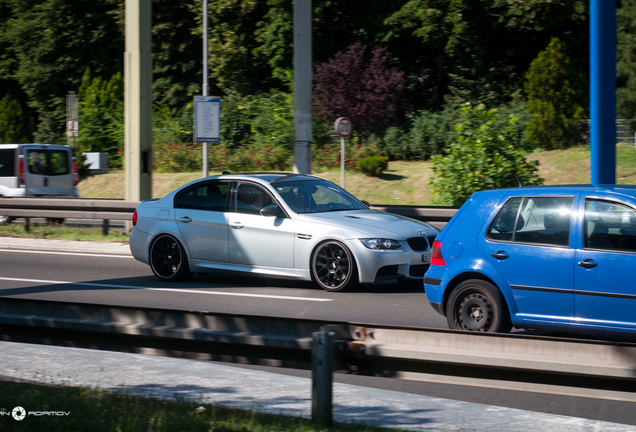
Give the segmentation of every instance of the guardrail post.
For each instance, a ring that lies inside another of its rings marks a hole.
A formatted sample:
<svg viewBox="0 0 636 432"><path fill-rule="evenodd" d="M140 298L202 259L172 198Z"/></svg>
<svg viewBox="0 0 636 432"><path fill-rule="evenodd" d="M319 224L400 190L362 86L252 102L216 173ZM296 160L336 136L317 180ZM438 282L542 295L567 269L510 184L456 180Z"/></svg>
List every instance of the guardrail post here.
<svg viewBox="0 0 636 432"><path fill-rule="evenodd" d="M330 426L332 423L332 405L333 383L334 345L334 333L328 331L312 332L312 352L311 356L312 366L312 420L316 423L322 426Z"/></svg>
<svg viewBox="0 0 636 432"><path fill-rule="evenodd" d="M102 232L104 236L107 236L109 232L109 221L108 219L104 219L102 223Z"/></svg>

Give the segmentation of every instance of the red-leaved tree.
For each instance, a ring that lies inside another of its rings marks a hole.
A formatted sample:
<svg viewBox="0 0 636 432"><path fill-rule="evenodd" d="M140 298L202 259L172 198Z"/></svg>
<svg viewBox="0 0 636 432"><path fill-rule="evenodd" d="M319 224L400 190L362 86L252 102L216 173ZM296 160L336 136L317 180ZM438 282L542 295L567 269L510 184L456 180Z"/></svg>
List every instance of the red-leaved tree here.
<svg viewBox="0 0 636 432"><path fill-rule="evenodd" d="M405 85L404 73L390 66L390 54L384 47L374 47L367 56L367 47L361 44L352 44L346 52L339 52L330 61L315 66L313 78L314 114L332 123L339 117L347 117L353 122L354 130L363 135L367 135L372 132L381 131L398 122L403 112L405 101L403 90Z"/></svg>

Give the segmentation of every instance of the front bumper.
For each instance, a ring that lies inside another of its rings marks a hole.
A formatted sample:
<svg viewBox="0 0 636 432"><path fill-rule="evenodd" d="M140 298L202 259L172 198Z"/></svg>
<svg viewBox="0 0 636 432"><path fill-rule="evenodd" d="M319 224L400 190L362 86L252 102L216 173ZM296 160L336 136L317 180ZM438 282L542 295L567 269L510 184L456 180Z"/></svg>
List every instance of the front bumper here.
<svg viewBox="0 0 636 432"><path fill-rule="evenodd" d="M408 280L422 280L429 266L430 256L430 251L417 252L404 248L396 250L374 250L366 248L360 241L354 240L349 245L355 255L359 272L359 282L362 284L369 284L381 282Z"/></svg>

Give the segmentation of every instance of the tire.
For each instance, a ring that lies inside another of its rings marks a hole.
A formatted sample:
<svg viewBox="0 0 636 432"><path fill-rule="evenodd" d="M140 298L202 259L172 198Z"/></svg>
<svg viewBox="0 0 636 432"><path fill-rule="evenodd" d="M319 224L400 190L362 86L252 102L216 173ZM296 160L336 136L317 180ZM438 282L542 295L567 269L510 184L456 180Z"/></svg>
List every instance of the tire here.
<svg viewBox="0 0 636 432"><path fill-rule="evenodd" d="M184 280L188 278L193 274L190 271L186 254L184 249L178 240L171 235L163 234L157 237L152 241L149 252L149 259L151 268L156 277L161 280L171 282Z"/></svg>
<svg viewBox="0 0 636 432"><path fill-rule="evenodd" d="M9 216L4 216L0 215L0 225L7 225L11 224L14 218Z"/></svg>
<svg viewBox="0 0 636 432"><path fill-rule="evenodd" d="M446 315L449 328L468 331L480 332L507 333L512 329L509 313L504 300L497 287L490 283L480 280L468 280L459 284L452 292L446 306Z"/></svg>
<svg viewBox="0 0 636 432"><path fill-rule="evenodd" d="M312 257L311 266L312 276L314 280L322 289L333 292L350 290L358 285L357 267L353 255L345 245L337 241L328 241L319 245Z"/></svg>

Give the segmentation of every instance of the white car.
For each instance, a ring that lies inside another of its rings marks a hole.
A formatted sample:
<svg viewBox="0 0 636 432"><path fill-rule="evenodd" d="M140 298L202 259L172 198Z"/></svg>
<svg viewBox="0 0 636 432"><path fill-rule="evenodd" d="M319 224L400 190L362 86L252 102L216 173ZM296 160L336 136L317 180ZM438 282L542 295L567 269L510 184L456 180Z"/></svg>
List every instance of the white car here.
<svg viewBox="0 0 636 432"><path fill-rule="evenodd" d="M370 209L367 203L360 201L332 182L318 177L305 175L267 174L237 175L226 174L193 181L162 198L142 201L135 211L129 244L134 258L151 266L154 274L163 281L183 280L193 273L206 273L223 270L280 278L313 281L327 291L339 291L350 289L358 285L394 280L422 279L429 265L431 244L439 231L432 226L410 218Z"/></svg>

